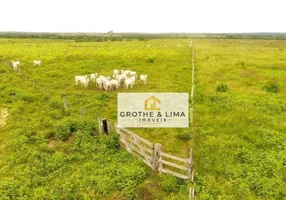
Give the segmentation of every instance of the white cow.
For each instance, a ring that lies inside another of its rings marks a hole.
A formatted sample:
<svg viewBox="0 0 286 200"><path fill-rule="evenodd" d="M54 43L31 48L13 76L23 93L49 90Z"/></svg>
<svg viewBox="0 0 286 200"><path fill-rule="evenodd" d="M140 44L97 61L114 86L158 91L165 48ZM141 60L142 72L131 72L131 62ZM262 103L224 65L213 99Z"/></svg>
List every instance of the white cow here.
<svg viewBox="0 0 286 200"><path fill-rule="evenodd" d="M145 75L141 74L140 77L140 81L142 81L145 85L147 82L147 75Z"/></svg>
<svg viewBox="0 0 286 200"><path fill-rule="evenodd" d="M125 74L127 77L129 74L130 70L123 70L121 74Z"/></svg>
<svg viewBox="0 0 286 200"><path fill-rule="evenodd" d="M36 66L40 66L41 64L41 60L34 60L34 64L32 65Z"/></svg>
<svg viewBox="0 0 286 200"><path fill-rule="evenodd" d="M75 84L78 85L79 85L80 82L80 85L85 87L86 88L88 86L89 80L88 76L86 75L82 76L75 76Z"/></svg>
<svg viewBox="0 0 286 200"><path fill-rule="evenodd" d="M130 85L131 90L133 86L133 80L129 78L127 79L125 79L124 86L127 90Z"/></svg>
<svg viewBox="0 0 286 200"><path fill-rule="evenodd" d="M115 69L113 71L113 77L116 77L114 76L119 75L119 70Z"/></svg>
<svg viewBox="0 0 286 200"><path fill-rule="evenodd" d="M20 62L18 61L12 61L11 60L12 64L16 64L16 65L20 66Z"/></svg>
<svg viewBox="0 0 286 200"><path fill-rule="evenodd" d="M20 65L20 62L18 61L11 61L12 65L14 71L18 71L17 70Z"/></svg>
<svg viewBox="0 0 286 200"><path fill-rule="evenodd" d="M103 84L103 86L105 90L106 91L110 90L111 92L111 82L108 80L106 80Z"/></svg>
<svg viewBox="0 0 286 200"><path fill-rule="evenodd" d="M81 81L83 77L84 76L75 76L75 84L78 85Z"/></svg>
<svg viewBox="0 0 286 200"><path fill-rule="evenodd" d="M96 73L92 73L94 74L90 74L90 81L95 82L96 80L96 78L98 74Z"/></svg>
<svg viewBox="0 0 286 200"><path fill-rule="evenodd" d="M137 73L134 71L129 71L129 76L133 76L137 77Z"/></svg>
<svg viewBox="0 0 286 200"><path fill-rule="evenodd" d="M105 77L101 75L101 76L98 77L101 79L101 80L103 84L110 79L107 78L109 77Z"/></svg>
<svg viewBox="0 0 286 200"><path fill-rule="evenodd" d="M120 84L122 80L125 80L127 76L125 75L127 74L122 73L124 74L117 75L115 78L118 80L119 84Z"/></svg>
<svg viewBox="0 0 286 200"><path fill-rule="evenodd" d="M102 80L101 78L97 78L96 81L96 87L100 88L102 91L102 83L103 85Z"/></svg>
<svg viewBox="0 0 286 200"><path fill-rule="evenodd" d="M12 65L14 71L17 71L18 67L18 64L17 66L14 62Z"/></svg>
<svg viewBox="0 0 286 200"><path fill-rule="evenodd" d="M118 90L119 86L120 85L118 80L114 79L113 79L110 81L111 85L111 89L114 85L117 90Z"/></svg>
<svg viewBox="0 0 286 200"><path fill-rule="evenodd" d="M132 80L132 84L135 85L135 83L136 77L134 76L130 76L132 77L128 78Z"/></svg>
<svg viewBox="0 0 286 200"><path fill-rule="evenodd" d="M89 83L89 79L87 78L85 78L81 80L81 85L85 88L87 88Z"/></svg>

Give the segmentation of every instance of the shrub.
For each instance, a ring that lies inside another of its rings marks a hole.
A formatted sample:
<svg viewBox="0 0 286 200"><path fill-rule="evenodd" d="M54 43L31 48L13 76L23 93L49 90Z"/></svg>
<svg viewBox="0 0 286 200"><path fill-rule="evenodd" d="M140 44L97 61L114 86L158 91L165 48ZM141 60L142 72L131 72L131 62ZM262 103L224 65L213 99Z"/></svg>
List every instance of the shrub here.
<svg viewBox="0 0 286 200"><path fill-rule="evenodd" d="M186 131L181 132L175 136L177 137L175 138L181 139L179 140L187 141L193 138L192 137L192 136L189 130L184 130Z"/></svg>
<svg viewBox="0 0 286 200"><path fill-rule="evenodd" d="M49 103L49 106L54 109L62 109L63 107L63 102L59 97L55 97L51 99Z"/></svg>
<svg viewBox="0 0 286 200"><path fill-rule="evenodd" d="M173 176L169 175L164 175L160 177L160 181L159 183L164 191L172 193L177 192L179 189L179 185L177 181L177 178Z"/></svg>
<svg viewBox="0 0 286 200"><path fill-rule="evenodd" d="M64 141L68 139L71 134L71 130L69 125L67 124L61 124L63 125L58 125L55 129L55 137L56 139Z"/></svg>
<svg viewBox="0 0 286 200"><path fill-rule="evenodd" d="M228 90L228 86L227 85L223 83L219 83L217 86L216 91L219 92L227 92Z"/></svg>
<svg viewBox="0 0 286 200"><path fill-rule="evenodd" d="M113 134L109 136L108 135L105 139L104 137L104 142L107 148L110 149L114 150L118 150L120 146L119 142L119 138L117 134Z"/></svg>
<svg viewBox="0 0 286 200"><path fill-rule="evenodd" d="M264 90L268 92L274 93L278 93L280 89L280 85L276 82L269 82L264 85Z"/></svg>
<svg viewBox="0 0 286 200"><path fill-rule="evenodd" d="M0 73L6 73L7 72L6 69L2 69L4 68L0 69Z"/></svg>
<svg viewBox="0 0 286 200"><path fill-rule="evenodd" d="M154 63L154 59L153 58L149 58L145 61L148 63Z"/></svg>
<svg viewBox="0 0 286 200"><path fill-rule="evenodd" d="M78 121L73 123L72 125L73 131L78 130L76 131L81 131L86 132L92 135L93 131L95 130L94 125L95 124L91 121L84 120L80 120Z"/></svg>

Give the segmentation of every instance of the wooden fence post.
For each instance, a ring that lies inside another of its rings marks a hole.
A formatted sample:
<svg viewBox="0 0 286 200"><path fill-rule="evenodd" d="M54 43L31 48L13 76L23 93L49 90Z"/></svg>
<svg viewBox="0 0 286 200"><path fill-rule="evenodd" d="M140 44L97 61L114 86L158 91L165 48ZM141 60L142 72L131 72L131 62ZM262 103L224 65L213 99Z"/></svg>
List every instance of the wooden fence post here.
<svg viewBox="0 0 286 200"><path fill-rule="evenodd" d="M192 86L191 93L191 98L193 102L194 94L194 83Z"/></svg>
<svg viewBox="0 0 286 200"><path fill-rule="evenodd" d="M82 107L80 107L80 114L82 118L84 114L84 111Z"/></svg>
<svg viewBox="0 0 286 200"><path fill-rule="evenodd" d="M61 98L63 99L63 103L65 111L69 110L68 109L68 105L67 102L66 97Z"/></svg>
<svg viewBox="0 0 286 200"><path fill-rule="evenodd" d="M108 135L109 131L108 133L108 127L107 120L108 119L104 118L102 120L102 125L104 133Z"/></svg>
<svg viewBox="0 0 286 200"><path fill-rule="evenodd" d="M98 117L98 126L99 134L102 134L102 118L100 117Z"/></svg>
<svg viewBox="0 0 286 200"><path fill-rule="evenodd" d="M49 99L50 97L51 96L48 88L46 87L45 86L45 90L48 96Z"/></svg>
<svg viewBox="0 0 286 200"><path fill-rule="evenodd" d="M192 183L194 178L193 175L194 175L193 172L193 150L194 149L190 148L190 154L189 158L187 162L187 175L189 178Z"/></svg>
<svg viewBox="0 0 286 200"><path fill-rule="evenodd" d="M159 171L159 166L160 168L159 164L160 166L159 160L161 156L160 156L162 148L162 145L159 143L155 143L157 144L153 145L152 158L152 170L155 172Z"/></svg>
<svg viewBox="0 0 286 200"><path fill-rule="evenodd" d="M190 200L194 200L195 190L194 188L190 188L189 193L189 198Z"/></svg>
<svg viewBox="0 0 286 200"><path fill-rule="evenodd" d="M33 82L34 89L37 89L36 83L34 79Z"/></svg>
<svg viewBox="0 0 286 200"><path fill-rule="evenodd" d="M192 108L190 108L190 117L191 127L193 127L194 119L194 109Z"/></svg>

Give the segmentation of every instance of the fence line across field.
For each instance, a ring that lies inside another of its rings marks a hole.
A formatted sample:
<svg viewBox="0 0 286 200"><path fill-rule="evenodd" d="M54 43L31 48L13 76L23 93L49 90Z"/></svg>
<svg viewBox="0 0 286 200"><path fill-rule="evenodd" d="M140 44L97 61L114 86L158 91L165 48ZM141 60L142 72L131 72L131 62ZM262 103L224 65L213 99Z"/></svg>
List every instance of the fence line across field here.
<svg viewBox="0 0 286 200"><path fill-rule="evenodd" d="M191 81L191 101L190 112L190 116L191 134L195 135L194 134L194 99L195 81L195 56L194 47L191 40L191 44L190 47L192 51L192 55L191 57L192 61L191 74L192 72ZM194 200L195 193L195 189L191 187L189 193L189 198L190 200ZM193 184L194 180L194 171L193 167L192 167L190 173L192 174L188 176L192 177L191 178L191 181ZM191 148L190 154L192 158L190 161L191 162L193 162L193 151ZM190 163L190 165L193 166L193 163Z"/></svg>

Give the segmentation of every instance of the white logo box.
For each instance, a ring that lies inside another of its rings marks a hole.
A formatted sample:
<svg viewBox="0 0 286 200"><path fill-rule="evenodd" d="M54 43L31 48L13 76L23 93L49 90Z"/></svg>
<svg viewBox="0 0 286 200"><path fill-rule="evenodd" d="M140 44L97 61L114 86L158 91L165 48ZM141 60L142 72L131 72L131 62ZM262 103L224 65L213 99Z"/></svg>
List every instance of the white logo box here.
<svg viewBox="0 0 286 200"><path fill-rule="evenodd" d="M179 127L184 128L189 127L189 93L118 93L117 118L117 122L119 127L166 127L178 128Z"/></svg>

